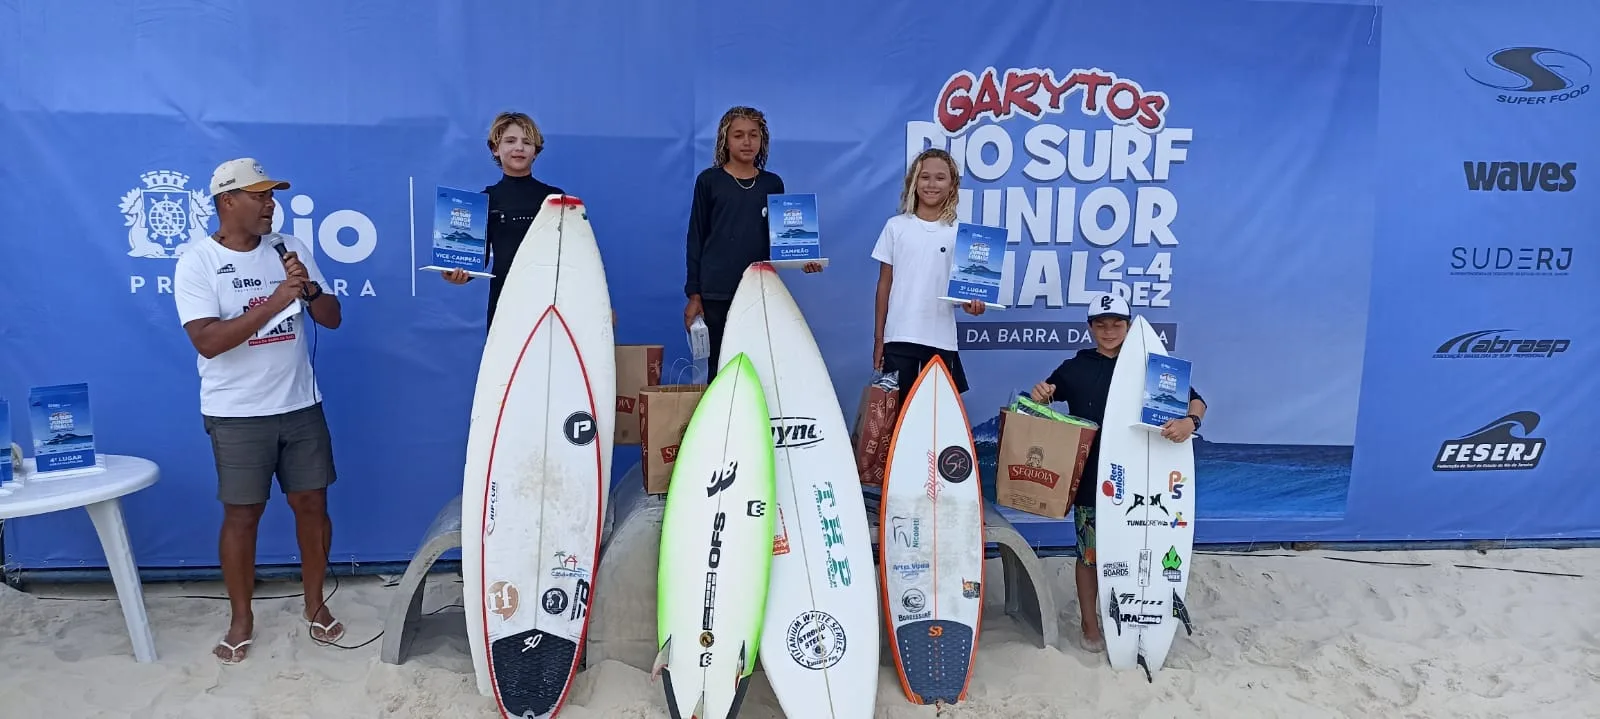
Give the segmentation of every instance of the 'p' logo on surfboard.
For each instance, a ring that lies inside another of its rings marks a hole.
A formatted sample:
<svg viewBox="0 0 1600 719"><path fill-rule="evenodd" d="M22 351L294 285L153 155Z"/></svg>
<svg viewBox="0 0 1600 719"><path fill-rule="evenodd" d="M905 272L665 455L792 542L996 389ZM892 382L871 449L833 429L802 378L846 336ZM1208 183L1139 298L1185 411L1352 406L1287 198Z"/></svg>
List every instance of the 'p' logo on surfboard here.
<svg viewBox="0 0 1600 719"><path fill-rule="evenodd" d="M577 411L568 416L563 425L563 434L569 442L578 446L585 446L594 440L597 434L597 427L593 417L586 411Z"/></svg>

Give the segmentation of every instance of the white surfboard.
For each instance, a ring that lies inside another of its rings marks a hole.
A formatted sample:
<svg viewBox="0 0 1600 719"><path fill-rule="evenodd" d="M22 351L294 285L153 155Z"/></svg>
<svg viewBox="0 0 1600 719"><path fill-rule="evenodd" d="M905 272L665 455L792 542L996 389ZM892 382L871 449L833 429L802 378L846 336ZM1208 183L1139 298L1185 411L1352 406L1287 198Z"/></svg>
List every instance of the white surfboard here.
<svg viewBox="0 0 1600 719"><path fill-rule="evenodd" d="M657 636L659 649L652 674L661 675L672 719L730 719L737 715L760 653L773 540L773 448L768 427L769 417L760 380L746 355L734 354L713 378L692 415L679 448L664 506L657 583Z"/></svg>
<svg viewBox="0 0 1600 719"><path fill-rule="evenodd" d="M773 553L761 658L767 677L786 715L837 719L873 717L876 698L879 654L878 611L870 531L849 434L825 364L802 313L771 264L755 262L744 273L731 304L721 347L724 355L746 354L759 374L770 414L775 456L775 504Z"/></svg>
<svg viewBox="0 0 1600 719"><path fill-rule="evenodd" d="M982 497L969 421L945 364L936 356L923 370L906 395L904 407L891 440L879 517L879 548L885 618L902 687L909 701L918 704L953 704L965 699L976 652L981 620L984 537Z"/></svg>
<svg viewBox="0 0 1600 719"><path fill-rule="evenodd" d="M1137 428L1149 354L1168 354L1158 335L1141 315L1133 322L1116 362L1100 433L1099 476L1101 484L1096 496L1095 530L1098 579L1097 600L1109 661L1116 670L1144 666L1149 681L1162 667L1180 623L1190 632L1188 613L1183 602L1190 574L1195 508L1193 442L1174 443L1155 432Z"/></svg>
<svg viewBox="0 0 1600 719"><path fill-rule="evenodd" d="M573 196L549 197L530 226L507 277L482 356L472 410L462 494L464 602L470 649L481 692L494 697L504 716L551 717L563 704L577 668L589 621L588 609L610 476L615 400L614 340L606 275L583 203Z"/></svg>

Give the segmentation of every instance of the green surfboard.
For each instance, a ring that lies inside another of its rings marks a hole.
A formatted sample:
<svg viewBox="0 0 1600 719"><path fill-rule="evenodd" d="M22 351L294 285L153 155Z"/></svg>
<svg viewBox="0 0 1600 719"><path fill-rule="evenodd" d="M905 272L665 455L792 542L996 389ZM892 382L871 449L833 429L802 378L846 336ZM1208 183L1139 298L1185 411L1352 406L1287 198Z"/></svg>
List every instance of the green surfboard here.
<svg viewBox="0 0 1600 719"><path fill-rule="evenodd" d="M674 719L724 719L736 716L757 662L771 566L775 507L774 449L763 387L752 363L742 352L727 360L703 394L681 441L665 503L658 570L658 653L654 672L663 675L668 705Z"/></svg>

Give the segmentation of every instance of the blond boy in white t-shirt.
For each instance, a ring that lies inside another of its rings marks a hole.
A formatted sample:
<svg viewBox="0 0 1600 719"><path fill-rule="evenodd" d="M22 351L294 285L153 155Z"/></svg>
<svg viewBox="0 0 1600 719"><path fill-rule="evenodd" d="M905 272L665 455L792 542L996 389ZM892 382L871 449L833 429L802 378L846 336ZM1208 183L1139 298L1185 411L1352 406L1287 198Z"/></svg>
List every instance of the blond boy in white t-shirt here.
<svg viewBox="0 0 1600 719"><path fill-rule="evenodd" d="M929 149L918 155L905 176L900 202L901 213L888 219L873 249L872 257L880 263L875 305L873 369L897 375L901 402L925 364L938 355L947 367L958 392L968 391L967 380L959 357L954 313L956 306L943 299L948 283L955 240L959 177L953 158L945 150ZM981 301L971 300L959 306L970 315L981 315L986 307Z"/></svg>

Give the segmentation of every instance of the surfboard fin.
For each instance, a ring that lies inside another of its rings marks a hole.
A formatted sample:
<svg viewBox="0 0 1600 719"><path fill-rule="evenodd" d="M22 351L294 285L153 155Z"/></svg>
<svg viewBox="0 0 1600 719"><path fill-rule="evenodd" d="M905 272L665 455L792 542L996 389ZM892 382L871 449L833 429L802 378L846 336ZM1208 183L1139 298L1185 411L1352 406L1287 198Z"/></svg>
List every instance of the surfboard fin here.
<svg viewBox="0 0 1600 719"><path fill-rule="evenodd" d="M1182 621L1188 635L1192 636L1193 632L1190 618L1182 598L1174 590L1172 599L1173 615Z"/></svg>
<svg viewBox="0 0 1600 719"><path fill-rule="evenodd" d="M705 693L702 691L691 715L691 719L700 719L705 716Z"/></svg>
<svg viewBox="0 0 1600 719"><path fill-rule="evenodd" d="M670 636L663 644L654 661L650 677L652 681L659 677L663 669L666 668L670 654L670 649L672 640Z"/></svg>
<svg viewBox="0 0 1600 719"><path fill-rule="evenodd" d="M1136 658L1137 664L1142 668L1146 674L1148 683L1153 683L1153 676L1142 652L1140 652Z"/></svg>

